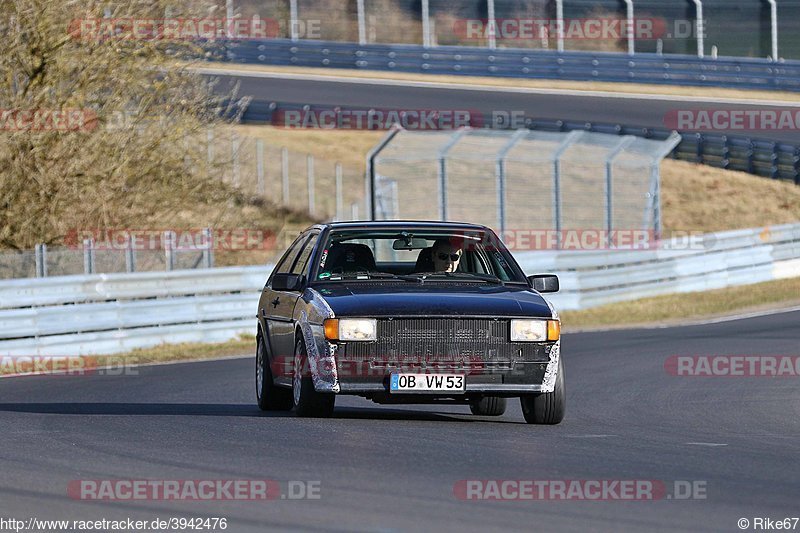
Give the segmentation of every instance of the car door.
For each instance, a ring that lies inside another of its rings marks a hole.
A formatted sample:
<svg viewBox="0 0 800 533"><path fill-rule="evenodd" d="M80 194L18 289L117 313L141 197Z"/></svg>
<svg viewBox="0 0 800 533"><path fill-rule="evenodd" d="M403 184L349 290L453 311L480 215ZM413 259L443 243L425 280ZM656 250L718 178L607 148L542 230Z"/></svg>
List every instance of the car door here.
<svg viewBox="0 0 800 533"><path fill-rule="evenodd" d="M301 293L293 291L277 291L269 287L270 292L265 302L268 307L267 313L270 319L271 338L274 354L281 358L279 363L288 365L294 355L295 341L294 335L295 329L294 310ZM281 265L281 272L289 272L295 274L305 274L307 270L307 265L317 241L319 232L311 232L299 240L297 254L287 258L286 263Z"/></svg>
<svg viewBox="0 0 800 533"><path fill-rule="evenodd" d="M271 281L275 273L289 273L302 249L302 245L308 240L308 234L301 234L292 244L280 259L263 289L259 304L259 313L264 322L265 331L270 345L273 363L286 364L286 357L293 353L293 345L289 353L284 345L287 332L292 332L291 316L294 302L290 296L284 297L287 293L272 290ZM277 372L276 378L283 372Z"/></svg>

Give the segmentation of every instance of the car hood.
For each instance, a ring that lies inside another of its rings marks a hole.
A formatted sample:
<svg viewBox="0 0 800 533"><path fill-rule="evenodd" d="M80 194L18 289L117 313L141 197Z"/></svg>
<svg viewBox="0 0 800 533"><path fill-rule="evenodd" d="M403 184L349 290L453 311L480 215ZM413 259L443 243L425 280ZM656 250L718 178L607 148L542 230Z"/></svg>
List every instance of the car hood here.
<svg viewBox="0 0 800 533"><path fill-rule="evenodd" d="M548 304L540 294L526 287L517 285L499 285L480 283L445 283L427 282L423 284L398 282L371 281L339 283L329 282L313 287L327 301L336 316L403 316L424 315L534 317L550 318L552 314Z"/></svg>

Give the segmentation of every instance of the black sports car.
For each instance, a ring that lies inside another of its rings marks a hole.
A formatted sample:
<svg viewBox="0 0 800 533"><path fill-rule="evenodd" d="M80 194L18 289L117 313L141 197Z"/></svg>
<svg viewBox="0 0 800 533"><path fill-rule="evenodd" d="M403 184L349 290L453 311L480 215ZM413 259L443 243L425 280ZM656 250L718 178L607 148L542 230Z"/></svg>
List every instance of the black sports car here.
<svg viewBox="0 0 800 533"><path fill-rule="evenodd" d="M560 321L555 308L539 293L558 292L558 278L552 275L526 276L494 232L485 226L460 223L389 221L332 223L310 227L301 234L281 257L266 283L259 301L256 361L257 400L262 410L295 410L299 416L331 416L337 394L359 395L379 403L430 403L446 401L468 404L475 415L503 415L508 397L519 397L526 422L555 425L563 419L565 408L564 366L560 354Z"/></svg>

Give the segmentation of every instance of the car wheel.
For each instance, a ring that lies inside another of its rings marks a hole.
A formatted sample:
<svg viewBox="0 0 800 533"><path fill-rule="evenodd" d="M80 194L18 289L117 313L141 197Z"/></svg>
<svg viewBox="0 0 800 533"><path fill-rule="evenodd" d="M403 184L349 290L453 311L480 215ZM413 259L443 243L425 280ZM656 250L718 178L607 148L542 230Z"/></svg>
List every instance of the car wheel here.
<svg viewBox="0 0 800 533"><path fill-rule="evenodd" d="M523 414L527 423L534 424L559 424L563 419L565 413L566 401L565 381L564 372L563 358L559 358L558 373L555 385L553 392L536 394L523 396L520 398Z"/></svg>
<svg viewBox="0 0 800 533"><path fill-rule="evenodd" d="M292 407L292 398L290 389L277 387L274 383L273 376L265 343L266 341L259 335L257 338L256 361L256 388L258 405L261 410L268 411L276 411L280 410L289 411Z"/></svg>
<svg viewBox="0 0 800 533"><path fill-rule="evenodd" d="M470 402L470 410L473 415L486 416L499 416L505 413L507 402L506 398L489 396L485 396L479 400Z"/></svg>
<svg viewBox="0 0 800 533"><path fill-rule="evenodd" d="M336 396L332 393L320 393L315 390L307 360L307 353L303 339L298 339L295 348L292 395L294 412L299 416L326 418L332 415Z"/></svg>

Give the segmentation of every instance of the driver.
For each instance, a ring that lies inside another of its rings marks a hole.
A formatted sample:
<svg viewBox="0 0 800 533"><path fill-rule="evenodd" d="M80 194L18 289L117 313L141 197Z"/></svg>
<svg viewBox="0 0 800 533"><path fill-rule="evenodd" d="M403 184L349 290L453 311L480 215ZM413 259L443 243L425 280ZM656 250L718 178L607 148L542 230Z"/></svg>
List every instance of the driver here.
<svg viewBox="0 0 800 533"><path fill-rule="evenodd" d="M435 272L456 272L463 254L461 247L451 242L451 239L437 239L432 247L432 258Z"/></svg>

